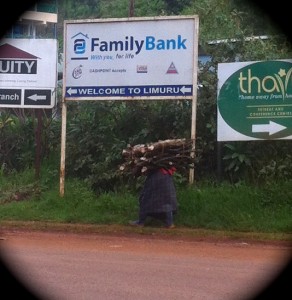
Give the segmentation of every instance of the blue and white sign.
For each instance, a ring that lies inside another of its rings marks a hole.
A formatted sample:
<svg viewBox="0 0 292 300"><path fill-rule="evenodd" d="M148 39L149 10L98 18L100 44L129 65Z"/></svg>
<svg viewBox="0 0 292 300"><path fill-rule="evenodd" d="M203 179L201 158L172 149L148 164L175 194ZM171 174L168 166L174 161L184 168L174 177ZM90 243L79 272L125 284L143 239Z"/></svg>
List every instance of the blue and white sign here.
<svg viewBox="0 0 292 300"><path fill-rule="evenodd" d="M64 22L65 36L64 92L64 100L92 100L138 98L144 99L155 98L184 98L189 99L193 98L194 72L194 63L197 59L197 47L194 43L197 25L195 16L178 16L174 17L164 17L120 19L77 20Z"/></svg>
<svg viewBox="0 0 292 300"><path fill-rule="evenodd" d="M183 85L168 85L164 86L128 86L124 87L114 86L103 86L97 87L93 86L89 87L66 87L66 97L90 98L93 97L119 97L154 96L188 96L192 95L192 86L190 85L187 86Z"/></svg>

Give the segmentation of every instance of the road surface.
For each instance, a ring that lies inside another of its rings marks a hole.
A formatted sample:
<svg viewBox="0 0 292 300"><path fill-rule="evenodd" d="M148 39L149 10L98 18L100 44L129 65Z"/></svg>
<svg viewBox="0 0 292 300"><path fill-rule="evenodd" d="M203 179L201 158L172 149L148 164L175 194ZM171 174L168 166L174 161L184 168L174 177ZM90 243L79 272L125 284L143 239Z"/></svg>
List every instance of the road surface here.
<svg viewBox="0 0 292 300"><path fill-rule="evenodd" d="M120 236L93 234L24 231L18 230L7 230L1 233L0 245L1 255L13 274L32 291L39 299L66 300L176 300L239 300L250 299L272 281L284 267L290 257L291 249L289 244L259 243L244 241L223 241L187 239L176 237L161 238L149 235Z"/></svg>

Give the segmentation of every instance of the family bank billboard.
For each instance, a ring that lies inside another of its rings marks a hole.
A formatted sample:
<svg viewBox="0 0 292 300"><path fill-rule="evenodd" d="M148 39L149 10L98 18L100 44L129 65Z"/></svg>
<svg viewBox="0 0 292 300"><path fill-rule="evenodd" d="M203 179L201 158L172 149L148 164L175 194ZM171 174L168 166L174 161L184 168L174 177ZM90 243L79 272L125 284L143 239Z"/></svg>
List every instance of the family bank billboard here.
<svg viewBox="0 0 292 300"><path fill-rule="evenodd" d="M178 16L174 17L165 17L85 20L64 21L65 50L64 87L64 100L100 100L131 99L135 98L144 99L174 98L187 99L192 99L193 95L194 77L196 73L198 54L198 20L196 16Z"/></svg>
<svg viewBox="0 0 292 300"><path fill-rule="evenodd" d="M270 140L281 139L292 139L292 60L274 60L272 61L242 62L238 63L224 63L218 64L218 94L217 109L218 113L217 126L217 141L224 141Z"/></svg>
<svg viewBox="0 0 292 300"><path fill-rule="evenodd" d="M55 105L57 81L57 40L53 39L2 39L0 42L0 107L23 108L51 108Z"/></svg>

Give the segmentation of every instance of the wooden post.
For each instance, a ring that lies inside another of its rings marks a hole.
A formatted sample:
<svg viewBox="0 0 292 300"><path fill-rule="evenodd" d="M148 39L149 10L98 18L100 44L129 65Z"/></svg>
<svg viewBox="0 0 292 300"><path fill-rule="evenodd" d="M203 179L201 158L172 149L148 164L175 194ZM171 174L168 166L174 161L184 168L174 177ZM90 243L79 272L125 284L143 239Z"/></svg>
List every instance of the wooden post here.
<svg viewBox="0 0 292 300"><path fill-rule="evenodd" d="M43 128L42 117L43 111L39 109L35 109L37 116L37 125L35 137L36 142L35 161L35 176L36 180L39 180L40 176L41 160L42 142L42 126Z"/></svg>
<svg viewBox="0 0 292 300"><path fill-rule="evenodd" d="M134 16L134 0L129 0L129 15L127 16L132 17Z"/></svg>

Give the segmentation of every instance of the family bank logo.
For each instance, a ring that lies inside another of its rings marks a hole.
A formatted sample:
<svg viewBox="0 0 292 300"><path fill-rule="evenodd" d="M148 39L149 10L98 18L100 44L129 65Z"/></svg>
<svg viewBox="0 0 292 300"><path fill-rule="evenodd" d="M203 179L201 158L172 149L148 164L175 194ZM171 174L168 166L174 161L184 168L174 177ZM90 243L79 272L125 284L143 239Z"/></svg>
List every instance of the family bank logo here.
<svg viewBox="0 0 292 300"><path fill-rule="evenodd" d="M85 54L87 46L86 45L86 41L90 39L89 38L87 34L84 34L80 32L76 34L70 39L73 39L73 50L76 55L78 55L78 57L72 57L71 60L88 60L88 58L87 56L83 56L81 55Z"/></svg>
<svg viewBox="0 0 292 300"><path fill-rule="evenodd" d="M31 54L13 46L7 43L0 46L0 74L20 74L26 75L33 74L37 74L37 63L39 58Z"/></svg>
<svg viewBox="0 0 292 300"><path fill-rule="evenodd" d="M73 60L88 60L89 56L83 55L89 51L91 53L116 52L123 52L130 51L137 55L143 50L148 51L156 51L187 50L188 46L188 40L184 38L179 34L173 38L167 39L158 39L154 36L147 36L143 39L137 39L133 36L126 36L119 40L103 40L97 37L89 38L88 35L80 32L71 37L73 40L73 49L75 56L70 59ZM96 57L93 53L91 58L95 59Z"/></svg>

